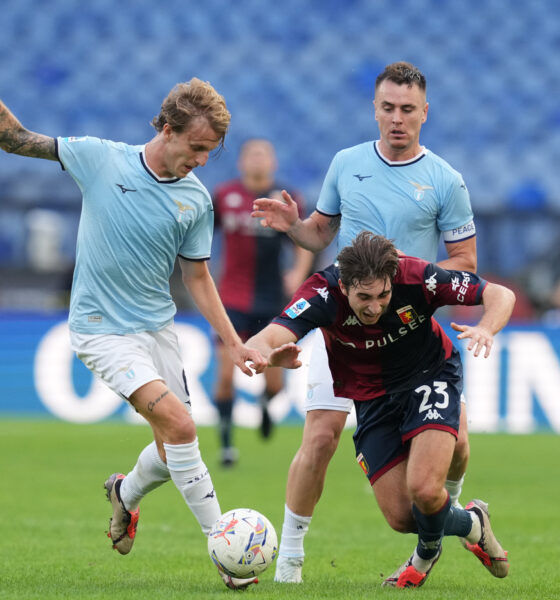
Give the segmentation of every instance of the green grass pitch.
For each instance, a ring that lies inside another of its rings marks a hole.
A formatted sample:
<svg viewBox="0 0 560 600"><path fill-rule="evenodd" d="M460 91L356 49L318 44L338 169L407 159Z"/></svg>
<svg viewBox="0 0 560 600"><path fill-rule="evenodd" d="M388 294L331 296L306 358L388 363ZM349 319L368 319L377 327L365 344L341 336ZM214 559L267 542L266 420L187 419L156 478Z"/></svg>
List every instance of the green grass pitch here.
<svg viewBox="0 0 560 600"><path fill-rule="evenodd" d="M0 496L0 599L100 598L137 600L222 598L242 592L245 598L352 599L392 597L396 594L420 594L425 599L551 600L560 598L559 437L550 433L525 436L503 435L471 435L471 461L462 498L463 502L477 496L489 502L495 533L510 553L510 576L497 581L454 538L445 539L443 556L422 590L381 589L381 580L407 558L415 545L415 536L395 533L384 522L363 474L354 459L351 432L346 431L328 473L326 487L306 540L306 556L303 585L274 584L274 565L260 577L260 583L244 592L226 590L207 555L206 544L196 522L171 482L143 499L137 540L130 555L123 557L112 551L105 535L110 511L101 486L107 475L116 470L129 471L142 447L151 439L149 427L118 424L74 425L52 421L9 420L0 422L1 491ZM301 438L300 426L278 426L272 439L264 443L253 430L237 429L235 438L242 455L237 468L223 471L217 464L217 437L214 429L200 428L199 435L203 456L210 469L223 511L236 507L252 507L268 515L280 536L287 469Z"/></svg>

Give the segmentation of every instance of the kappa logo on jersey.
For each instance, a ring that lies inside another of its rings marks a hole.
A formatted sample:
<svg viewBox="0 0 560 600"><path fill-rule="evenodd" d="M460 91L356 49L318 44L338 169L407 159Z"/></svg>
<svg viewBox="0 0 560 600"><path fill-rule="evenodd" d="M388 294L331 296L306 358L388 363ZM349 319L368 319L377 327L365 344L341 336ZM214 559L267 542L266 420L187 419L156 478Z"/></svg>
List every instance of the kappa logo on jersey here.
<svg viewBox="0 0 560 600"><path fill-rule="evenodd" d="M342 326L349 326L360 325L360 322L356 316L352 315L351 315L347 317L347 319L343 322Z"/></svg>
<svg viewBox="0 0 560 600"><path fill-rule="evenodd" d="M434 272L429 278L425 280L426 287L428 291L435 295L436 293L437 283L436 279L436 275Z"/></svg>
<svg viewBox="0 0 560 600"><path fill-rule="evenodd" d="M418 319L418 315L414 309L410 304L406 306L401 308L396 311L401 321L405 324L407 324Z"/></svg>
<svg viewBox="0 0 560 600"><path fill-rule="evenodd" d="M456 276L453 277L451 281L452 290L455 291L458 289L457 300L462 303L465 301L465 294L467 293L471 277L468 272L461 272L463 279L462 281Z"/></svg>
<svg viewBox="0 0 560 600"><path fill-rule="evenodd" d="M308 301L303 298L300 298L285 311L287 315L292 319L296 318L311 306Z"/></svg>
<svg viewBox="0 0 560 600"><path fill-rule="evenodd" d="M360 182L367 178L371 178L373 176L371 175L366 175L354 174L353 176L357 178Z"/></svg>
<svg viewBox="0 0 560 600"><path fill-rule="evenodd" d="M408 182L415 187L414 197L417 202L422 201L425 195L425 191L434 189L432 186L422 185L418 183L411 181Z"/></svg>
<svg viewBox="0 0 560 600"><path fill-rule="evenodd" d="M424 418L423 421L429 420L433 421L434 420L443 420L443 416L435 409L429 409Z"/></svg>
<svg viewBox="0 0 560 600"><path fill-rule="evenodd" d="M75 142L79 142L87 140L87 136L82 136L74 137L76 136L73 136L69 137L61 138L65 141L71 143Z"/></svg>
<svg viewBox="0 0 560 600"><path fill-rule="evenodd" d="M319 288L311 288L319 294L325 302L327 302L329 295L329 293L326 286L325 287Z"/></svg>
<svg viewBox="0 0 560 600"><path fill-rule="evenodd" d="M177 222L181 223L184 222L184 219L186 215L187 211L195 209L191 206L186 204L182 204L182 203L174 199L173 200L176 205L177 205L178 209L178 213L176 214L176 218Z"/></svg>

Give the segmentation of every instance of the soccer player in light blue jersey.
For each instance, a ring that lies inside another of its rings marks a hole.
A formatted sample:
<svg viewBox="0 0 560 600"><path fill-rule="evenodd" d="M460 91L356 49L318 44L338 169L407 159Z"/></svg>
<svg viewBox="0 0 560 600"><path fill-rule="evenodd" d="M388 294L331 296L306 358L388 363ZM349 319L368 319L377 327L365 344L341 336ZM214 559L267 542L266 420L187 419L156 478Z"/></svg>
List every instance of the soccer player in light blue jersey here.
<svg viewBox="0 0 560 600"><path fill-rule="evenodd" d="M399 62L387 66L376 80L374 106L379 128L379 141L370 141L336 153L326 176L315 211L305 220L299 219L297 208L290 195L283 191L283 202L266 198L255 200L253 216L260 218L263 226L286 232L295 243L316 253L329 245L338 233L338 248L348 246L361 231L367 230L391 239L401 252L435 262L440 239L444 240L448 258L437 264L447 269L476 272L476 248L475 229L468 191L460 174L442 159L420 144L420 131L427 118L426 83L424 75L411 63ZM305 422L302 443L291 464L288 476L284 523L275 580L282 582L300 582L304 555L303 540L323 488L328 465L335 451L352 404L335 398L322 336L316 332L309 371ZM391 525L400 532L415 529L410 503L395 503L394 484L389 474L381 478L376 494L379 505ZM458 438L446 486L454 502L458 501L469 454L466 414L463 403Z"/></svg>
<svg viewBox="0 0 560 600"><path fill-rule="evenodd" d="M157 135L144 145L136 146L88 137L54 139L25 129L4 104L0 101L0 147L10 153L59 161L77 183L83 196L69 318L72 348L89 369L138 411L151 424L154 440L142 452L130 474L114 473L103 484L113 510L108 534L115 549L122 554L130 552L136 534L141 498L171 478L207 535L221 513L210 475L201 457L186 378L173 325L176 308L170 295L169 279L178 256L183 280L200 310L223 341L234 363L247 375L253 375L248 363L258 373L267 365L258 352L245 347L228 318L207 266L213 231L213 211L210 195L192 171L206 164L211 151L223 145L231 117L223 97L208 83L195 78L177 85L164 100L159 115L152 120ZM236 579L219 572L226 586L236 589L252 584L256 579Z"/></svg>

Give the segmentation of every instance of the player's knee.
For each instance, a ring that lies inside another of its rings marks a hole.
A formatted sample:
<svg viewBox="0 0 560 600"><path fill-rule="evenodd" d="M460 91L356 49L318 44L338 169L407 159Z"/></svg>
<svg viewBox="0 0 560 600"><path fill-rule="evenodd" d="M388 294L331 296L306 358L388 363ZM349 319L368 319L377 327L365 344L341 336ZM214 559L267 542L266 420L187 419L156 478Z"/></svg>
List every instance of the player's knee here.
<svg viewBox="0 0 560 600"><path fill-rule="evenodd" d="M191 416L185 411L184 415L176 416L165 425L165 430L162 437L167 442L173 444L180 444L191 443L196 437L196 426Z"/></svg>
<svg viewBox="0 0 560 600"><path fill-rule="evenodd" d="M420 479L408 485L409 487L409 492L413 502L419 509L422 513L430 514L441 508L441 502L442 486L433 481Z"/></svg>
<svg viewBox="0 0 560 600"><path fill-rule="evenodd" d="M307 454L310 457L314 464L327 464L335 453L338 443L339 438L333 430L329 429L318 429L308 438L306 446Z"/></svg>
<svg viewBox="0 0 560 600"><path fill-rule="evenodd" d="M390 527L397 532L402 533L416 533L417 531L416 524L411 512L409 510L406 514L393 512L385 515L386 520Z"/></svg>

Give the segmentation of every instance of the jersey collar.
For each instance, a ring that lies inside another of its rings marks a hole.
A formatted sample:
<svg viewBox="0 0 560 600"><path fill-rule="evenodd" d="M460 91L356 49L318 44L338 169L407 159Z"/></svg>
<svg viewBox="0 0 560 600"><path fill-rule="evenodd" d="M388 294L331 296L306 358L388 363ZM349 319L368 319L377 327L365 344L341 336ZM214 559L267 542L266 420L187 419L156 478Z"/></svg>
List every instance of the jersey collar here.
<svg viewBox="0 0 560 600"><path fill-rule="evenodd" d="M375 152L381 161L388 165L392 167L396 167L405 166L415 163L422 159L427 153L427 149L422 145L420 152L414 157L408 160L404 161L392 161L383 156L381 152L378 147L379 139L373 143Z"/></svg>
<svg viewBox="0 0 560 600"><path fill-rule="evenodd" d="M139 155L142 165L146 171L156 182L164 184L175 183L181 179L176 177L172 178L164 178L160 177L148 166L145 155L145 146L143 146L141 150Z"/></svg>

